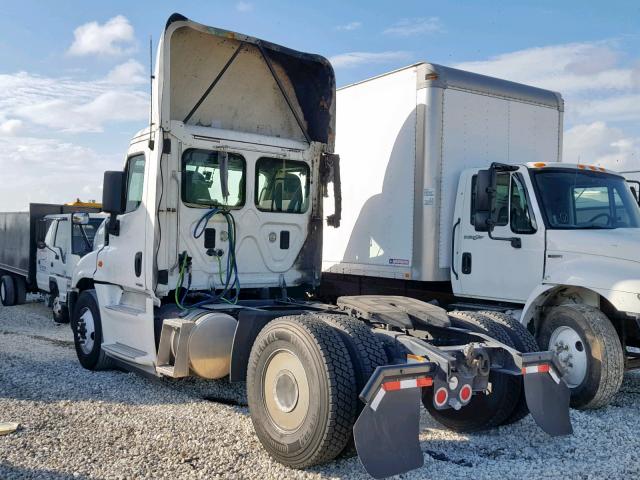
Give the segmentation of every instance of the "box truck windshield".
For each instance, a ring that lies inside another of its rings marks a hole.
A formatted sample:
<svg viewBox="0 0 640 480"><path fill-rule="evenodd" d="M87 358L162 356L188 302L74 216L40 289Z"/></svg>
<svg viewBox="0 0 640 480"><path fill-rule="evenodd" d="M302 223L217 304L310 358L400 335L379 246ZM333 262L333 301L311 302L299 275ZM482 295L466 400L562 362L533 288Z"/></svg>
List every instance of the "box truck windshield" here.
<svg viewBox="0 0 640 480"><path fill-rule="evenodd" d="M542 211L549 229L595 229L638 228L640 224L640 210L624 178L612 174L563 169L543 169L532 172Z"/></svg>

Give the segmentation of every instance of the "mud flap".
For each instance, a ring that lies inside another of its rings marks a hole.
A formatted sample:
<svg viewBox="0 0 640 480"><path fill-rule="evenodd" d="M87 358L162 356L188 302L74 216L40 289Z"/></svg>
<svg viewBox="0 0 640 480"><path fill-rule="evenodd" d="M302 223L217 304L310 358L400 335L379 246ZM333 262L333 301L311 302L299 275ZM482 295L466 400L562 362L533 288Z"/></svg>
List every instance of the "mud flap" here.
<svg viewBox="0 0 640 480"><path fill-rule="evenodd" d="M538 426L551 436L567 435L573 433L569 412L570 391L566 383L557 372L559 371L550 363L525 366L522 368L526 401L530 412Z"/></svg>
<svg viewBox="0 0 640 480"><path fill-rule="evenodd" d="M353 428L355 444L361 462L368 473L373 477L377 479L403 473L420 467L424 464L424 459L419 442L419 431L421 388L410 388L388 392L381 388L371 402L367 403Z"/></svg>

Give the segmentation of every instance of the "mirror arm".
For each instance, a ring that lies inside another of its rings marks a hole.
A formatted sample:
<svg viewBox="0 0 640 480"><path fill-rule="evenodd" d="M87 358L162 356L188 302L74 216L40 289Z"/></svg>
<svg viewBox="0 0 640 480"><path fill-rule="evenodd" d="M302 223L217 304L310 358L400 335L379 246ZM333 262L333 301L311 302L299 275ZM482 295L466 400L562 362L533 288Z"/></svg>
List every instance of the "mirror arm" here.
<svg viewBox="0 0 640 480"><path fill-rule="evenodd" d="M117 213L111 212L108 223L105 230L106 235L105 236L105 243L108 244L108 235L119 236L120 230L120 223L117 217Z"/></svg>
<svg viewBox="0 0 640 480"><path fill-rule="evenodd" d="M520 238L518 237L500 237L494 236L492 235L492 231L494 227L493 223L492 221L489 225L488 232L489 239L503 241L508 241L510 242L512 247L515 248L520 248L522 247L522 243Z"/></svg>

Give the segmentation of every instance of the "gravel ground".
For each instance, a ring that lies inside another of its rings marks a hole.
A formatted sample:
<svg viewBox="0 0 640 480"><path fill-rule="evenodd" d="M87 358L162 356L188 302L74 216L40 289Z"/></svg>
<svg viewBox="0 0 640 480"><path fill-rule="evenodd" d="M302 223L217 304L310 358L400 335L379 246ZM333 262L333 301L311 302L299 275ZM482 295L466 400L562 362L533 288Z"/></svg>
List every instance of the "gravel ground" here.
<svg viewBox="0 0 640 480"><path fill-rule="evenodd" d="M21 426L17 432L0 438L0 478L95 479L164 478L369 478L355 457L305 471L290 470L271 460L262 449L254 433L245 403L243 385L232 385L225 381L207 382L195 380L161 381L116 371L94 373L82 369L76 359L69 327L54 325L43 303L32 301L23 306L0 309L0 421L17 421ZM635 458L640 445L640 415L640 374L629 374L613 404L599 411L571 413L575 435L553 440L538 429L530 417L515 425L478 435L459 435L445 430L423 413L421 424L421 437L425 460L424 468L399 477L408 479L429 478L519 479L524 478L640 478L640 462Z"/></svg>

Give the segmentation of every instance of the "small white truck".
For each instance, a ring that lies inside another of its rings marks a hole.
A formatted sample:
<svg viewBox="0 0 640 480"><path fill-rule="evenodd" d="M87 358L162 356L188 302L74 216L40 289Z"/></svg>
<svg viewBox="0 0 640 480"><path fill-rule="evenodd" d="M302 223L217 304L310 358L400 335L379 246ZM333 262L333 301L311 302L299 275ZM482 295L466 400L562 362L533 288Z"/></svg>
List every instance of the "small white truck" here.
<svg viewBox="0 0 640 480"><path fill-rule="evenodd" d="M570 434L569 391L553 352L538 352L532 336L505 317L457 312L450 314L438 307L406 297L370 296L340 297L335 304L314 303L307 294L320 282L323 222L322 194L332 183L339 192L339 162L333 151L335 126L335 78L328 60L241 34L202 25L177 14L170 16L160 41L153 84L151 125L132 139L122 171L105 172L102 204L108 215L104 238L78 264L72 276L70 298L76 354L82 366L93 371L118 366L170 379L190 376L246 382L249 409L258 439L277 461L298 469L325 462L350 449L352 437L364 468L377 479L422 466L423 456L419 441L420 399L439 422L460 431L475 431L517 421L530 412L542 429L552 435ZM326 222L335 228L340 222L340 201Z"/></svg>
<svg viewBox="0 0 640 480"><path fill-rule="evenodd" d="M608 403L621 385L624 369L640 367L640 262L640 211L628 185L620 175L596 166L561 163L563 104L560 94L433 64L421 63L337 90L337 149L341 155L343 211L341 229L325 231L323 255L323 295L401 294L425 300L436 299L447 308L507 312L535 335L541 348L557 352L572 393L571 405L578 408L597 408Z"/></svg>
<svg viewBox="0 0 640 480"><path fill-rule="evenodd" d="M0 213L0 300L3 306L10 306L24 303L28 292L35 293L42 293L46 296L48 305L52 308L53 318L57 323L68 323L69 317L66 301L72 273L80 258L92 250L94 237L98 228L105 218L96 208L78 207L63 205L31 203L28 212L12 212Z"/></svg>

